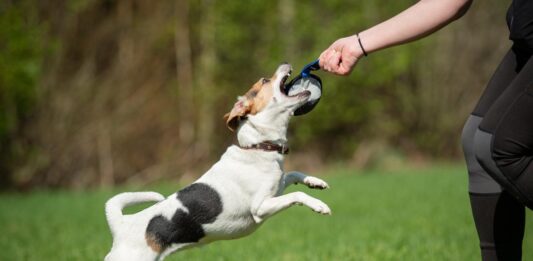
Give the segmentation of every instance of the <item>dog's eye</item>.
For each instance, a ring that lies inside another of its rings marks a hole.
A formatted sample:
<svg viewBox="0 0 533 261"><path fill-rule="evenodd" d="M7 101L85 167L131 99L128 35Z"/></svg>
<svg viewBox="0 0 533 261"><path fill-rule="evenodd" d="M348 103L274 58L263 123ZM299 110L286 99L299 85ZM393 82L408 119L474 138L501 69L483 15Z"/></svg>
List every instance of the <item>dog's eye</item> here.
<svg viewBox="0 0 533 261"><path fill-rule="evenodd" d="M266 83L270 82L270 79L262 78L262 84L266 84Z"/></svg>

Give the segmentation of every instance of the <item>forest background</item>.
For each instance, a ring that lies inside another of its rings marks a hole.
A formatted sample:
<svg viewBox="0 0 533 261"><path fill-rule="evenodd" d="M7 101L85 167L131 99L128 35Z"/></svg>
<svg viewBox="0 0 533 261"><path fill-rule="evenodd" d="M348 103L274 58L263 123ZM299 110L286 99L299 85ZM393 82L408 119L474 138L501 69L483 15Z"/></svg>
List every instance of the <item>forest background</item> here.
<svg viewBox="0 0 533 261"><path fill-rule="evenodd" d="M337 38L353 34L392 16L415 2L404 0L347 1L343 0L314 1L292 0L262 1L206 0L151 1L71 0L65 1L5 0L0 3L0 190L24 190L40 187L75 189L123 184L160 182L167 179L188 180L199 175L209 167L234 140L234 135L225 126L222 116L230 110L238 95L242 94L260 77L270 75L281 62L288 60L296 71L313 60ZM289 136L292 151L287 160L287 167L313 172L338 164L355 168L394 168L399 165L426 165L436 161L461 161L460 135L463 124L501 58L510 46L504 17L509 1L485 0L475 2L463 19L419 42L375 53L363 58L350 77L338 77L319 72L325 86L321 103L310 114L292 119Z"/></svg>

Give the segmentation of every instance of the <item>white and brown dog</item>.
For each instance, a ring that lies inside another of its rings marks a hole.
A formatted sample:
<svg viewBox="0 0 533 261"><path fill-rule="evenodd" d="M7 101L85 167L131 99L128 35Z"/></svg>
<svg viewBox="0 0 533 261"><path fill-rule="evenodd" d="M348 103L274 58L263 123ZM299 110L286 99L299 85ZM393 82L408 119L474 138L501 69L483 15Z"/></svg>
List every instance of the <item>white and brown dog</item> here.
<svg viewBox="0 0 533 261"><path fill-rule="evenodd" d="M286 135L289 120L295 110L308 100L310 93L306 91L287 97L282 90L291 70L290 64L282 64L270 79L262 78L242 97L238 99L230 113L225 115L227 126L236 131L239 145L230 146L218 162L194 183L166 198L156 192L143 192L123 193L115 196L106 202L106 215L113 237L113 247L104 260L162 260L174 251L211 242L216 240L231 239L242 237L254 231L267 218L293 205L304 205L321 214L331 214L330 209L325 203L302 192L294 192L283 195L284 188L291 184L302 183L311 188L326 189L329 185L320 179L297 172L283 173L283 155L288 152ZM160 201L152 206L132 215L123 215L122 210L125 206L148 201Z"/></svg>

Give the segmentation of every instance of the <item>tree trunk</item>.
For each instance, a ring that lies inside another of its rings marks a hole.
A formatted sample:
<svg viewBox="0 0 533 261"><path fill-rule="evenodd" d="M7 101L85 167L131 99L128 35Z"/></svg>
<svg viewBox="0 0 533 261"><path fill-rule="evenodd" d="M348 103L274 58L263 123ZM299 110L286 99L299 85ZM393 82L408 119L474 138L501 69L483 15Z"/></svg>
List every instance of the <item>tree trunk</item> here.
<svg viewBox="0 0 533 261"><path fill-rule="evenodd" d="M284 56L287 61L294 61L295 57L294 57L297 50L296 45L293 29L293 24L295 12L294 11L294 0L278 0L278 9L280 21L279 23L280 29L280 40L283 41L284 51Z"/></svg>
<svg viewBox="0 0 533 261"><path fill-rule="evenodd" d="M214 83L214 77L216 60L215 25L215 0L202 0L203 19L201 19L199 40L202 50L199 57L199 67L196 76L196 88L198 91L196 98L198 99L198 122L197 145L195 153L198 158L209 156L211 152L213 139L215 117L220 116L214 109L214 105L219 92Z"/></svg>
<svg viewBox="0 0 533 261"><path fill-rule="evenodd" d="M102 120L99 125L98 132L97 140L98 158L100 178L100 187L112 187L114 184L114 171L111 141L110 128L108 120Z"/></svg>
<svg viewBox="0 0 533 261"><path fill-rule="evenodd" d="M175 39L176 68L177 80L179 114L178 118L180 123L179 128L179 136L180 142L184 147L188 147L193 144L194 134L194 120L193 87L193 74L190 38L189 17L189 0L181 0L175 2L174 8L176 20Z"/></svg>

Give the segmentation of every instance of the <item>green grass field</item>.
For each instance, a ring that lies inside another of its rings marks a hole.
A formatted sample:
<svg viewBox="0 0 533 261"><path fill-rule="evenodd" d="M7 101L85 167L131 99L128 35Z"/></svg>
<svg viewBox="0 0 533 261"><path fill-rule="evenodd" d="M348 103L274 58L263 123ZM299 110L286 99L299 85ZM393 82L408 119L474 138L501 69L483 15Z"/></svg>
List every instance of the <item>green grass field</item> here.
<svg viewBox="0 0 533 261"><path fill-rule="evenodd" d="M333 216L321 216L304 207L294 207L273 217L254 233L246 238L230 241L219 241L203 247L176 253L166 260L392 260L479 260L477 237L471 217L468 200L465 170L460 166L443 166L420 170L384 171L370 173L338 170L324 176L332 188L325 191L312 191L300 185L292 187L289 191L301 190L320 198L332 208ZM103 203L117 191L59 192L40 191L29 194L0 194L0 250L0 260L101 260L111 246L111 237L104 218ZM524 245L524 260L533 260L533 218L528 211L528 224ZM163 185L147 189L169 194L176 190L177 186Z"/></svg>

